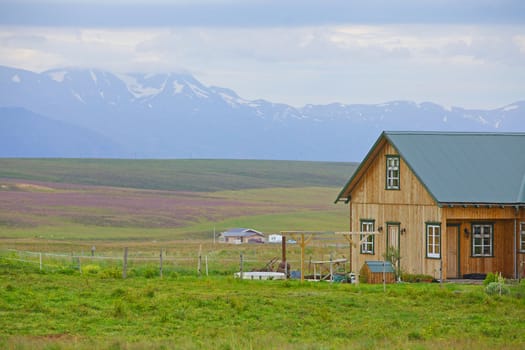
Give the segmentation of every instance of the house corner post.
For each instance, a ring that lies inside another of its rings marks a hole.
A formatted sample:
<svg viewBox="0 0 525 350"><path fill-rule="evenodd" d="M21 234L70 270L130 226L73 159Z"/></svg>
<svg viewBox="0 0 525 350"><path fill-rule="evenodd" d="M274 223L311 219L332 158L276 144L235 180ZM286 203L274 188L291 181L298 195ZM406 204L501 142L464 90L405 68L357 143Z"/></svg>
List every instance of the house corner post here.
<svg viewBox="0 0 525 350"><path fill-rule="evenodd" d="M514 278L518 280L519 280L518 265L518 253L517 255L518 247L517 242L518 238L517 231L517 220L515 217L514 222L514 228L513 243L514 273ZM516 211L516 216L518 215L518 211Z"/></svg>
<svg viewBox="0 0 525 350"><path fill-rule="evenodd" d="M445 208L441 207L440 209L441 217L441 235L440 258L440 286L447 277L447 274L446 274L448 263L447 249L446 249L448 242L449 236L448 238L447 222Z"/></svg>
<svg viewBox="0 0 525 350"><path fill-rule="evenodd" d="M349 244L349 269L350 273L354 273L353 268L354 268L353 259L353 239L351 235L350 235L348 240ZM352 203L348 201L349 211L349 232L353 232L352 227Z"/></svg>

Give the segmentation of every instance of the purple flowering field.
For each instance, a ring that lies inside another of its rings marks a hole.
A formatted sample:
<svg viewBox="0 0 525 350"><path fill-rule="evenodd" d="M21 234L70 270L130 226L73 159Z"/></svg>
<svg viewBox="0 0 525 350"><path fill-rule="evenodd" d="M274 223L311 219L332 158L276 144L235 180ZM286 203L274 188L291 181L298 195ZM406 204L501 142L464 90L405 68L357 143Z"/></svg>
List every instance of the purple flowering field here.
<svg viewBox="0 0 525 350"><path fill-rule="evenodd" d="M275 189L215 192L201 192L150 190L54 183L9 179L0 179L0 232L16 229L70 225L101 227L160 228L178 228L204 222L217 222L231 218L307 210L314 211L330 210L332 193L325 199L320 200L318 190L305 191L298 189L291 190Z"/></svg>

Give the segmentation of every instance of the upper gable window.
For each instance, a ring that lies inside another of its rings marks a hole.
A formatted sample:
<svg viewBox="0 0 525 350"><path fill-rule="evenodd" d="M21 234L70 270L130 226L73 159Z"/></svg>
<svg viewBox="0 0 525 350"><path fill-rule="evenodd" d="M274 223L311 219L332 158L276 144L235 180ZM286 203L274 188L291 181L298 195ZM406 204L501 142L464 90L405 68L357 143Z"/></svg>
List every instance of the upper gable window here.
<svg viewBox="0 0 525 350"><path fill-rule="evenodd" d="M399 168L400 160L399 156L387 156L386 161L386 190L398 190L400 187L400 172Z"/></svg>

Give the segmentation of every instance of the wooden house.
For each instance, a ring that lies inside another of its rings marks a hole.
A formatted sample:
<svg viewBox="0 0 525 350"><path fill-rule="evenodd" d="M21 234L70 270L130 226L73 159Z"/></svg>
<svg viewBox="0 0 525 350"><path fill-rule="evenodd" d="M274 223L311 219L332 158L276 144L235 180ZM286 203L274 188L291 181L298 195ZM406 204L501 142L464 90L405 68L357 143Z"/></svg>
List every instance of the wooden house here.
<svg viewBox="0 0 525 350"><path fill-rule="evenodd" d="M395 251L399 258L396 268L411 274L425 274L444 279L461 278L477 275L482 276L490 272L501 272L506 278L518 278L525 275L525 133L450 133L428 132L383 132L358 168L335 200L349 204L350 231L358 233L352 237L352 271L358 269L367 260L383 260L386 250Z"/></svg>
<svg viewBox="0 0 525 350"><path fill-rule="evenodd" d="M264 234L256 230L247 228L233 228L221 233L219 237L219 241L225 243L232 243L236 244L249 243L264 243Z"/></svg>

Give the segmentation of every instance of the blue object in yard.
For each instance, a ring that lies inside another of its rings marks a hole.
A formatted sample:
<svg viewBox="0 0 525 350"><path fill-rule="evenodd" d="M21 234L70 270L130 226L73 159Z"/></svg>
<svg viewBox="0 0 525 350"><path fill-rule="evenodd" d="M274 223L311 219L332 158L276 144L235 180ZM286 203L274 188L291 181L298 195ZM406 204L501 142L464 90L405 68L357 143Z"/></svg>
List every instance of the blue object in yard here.
<svg viewBox="0 0 525 350"><path fill-rule="evenodd" d="M300 279L301 277L301 272L298 270L294 270L296 271L291 271L290 274L290 278L293 279Z"/></svg>
<svg viewBox="0 0 525 350"><path fill-rule="evenodd" d="M348 280L346 274L333 274L332 278L333 282L347 282Z"/></svg>

